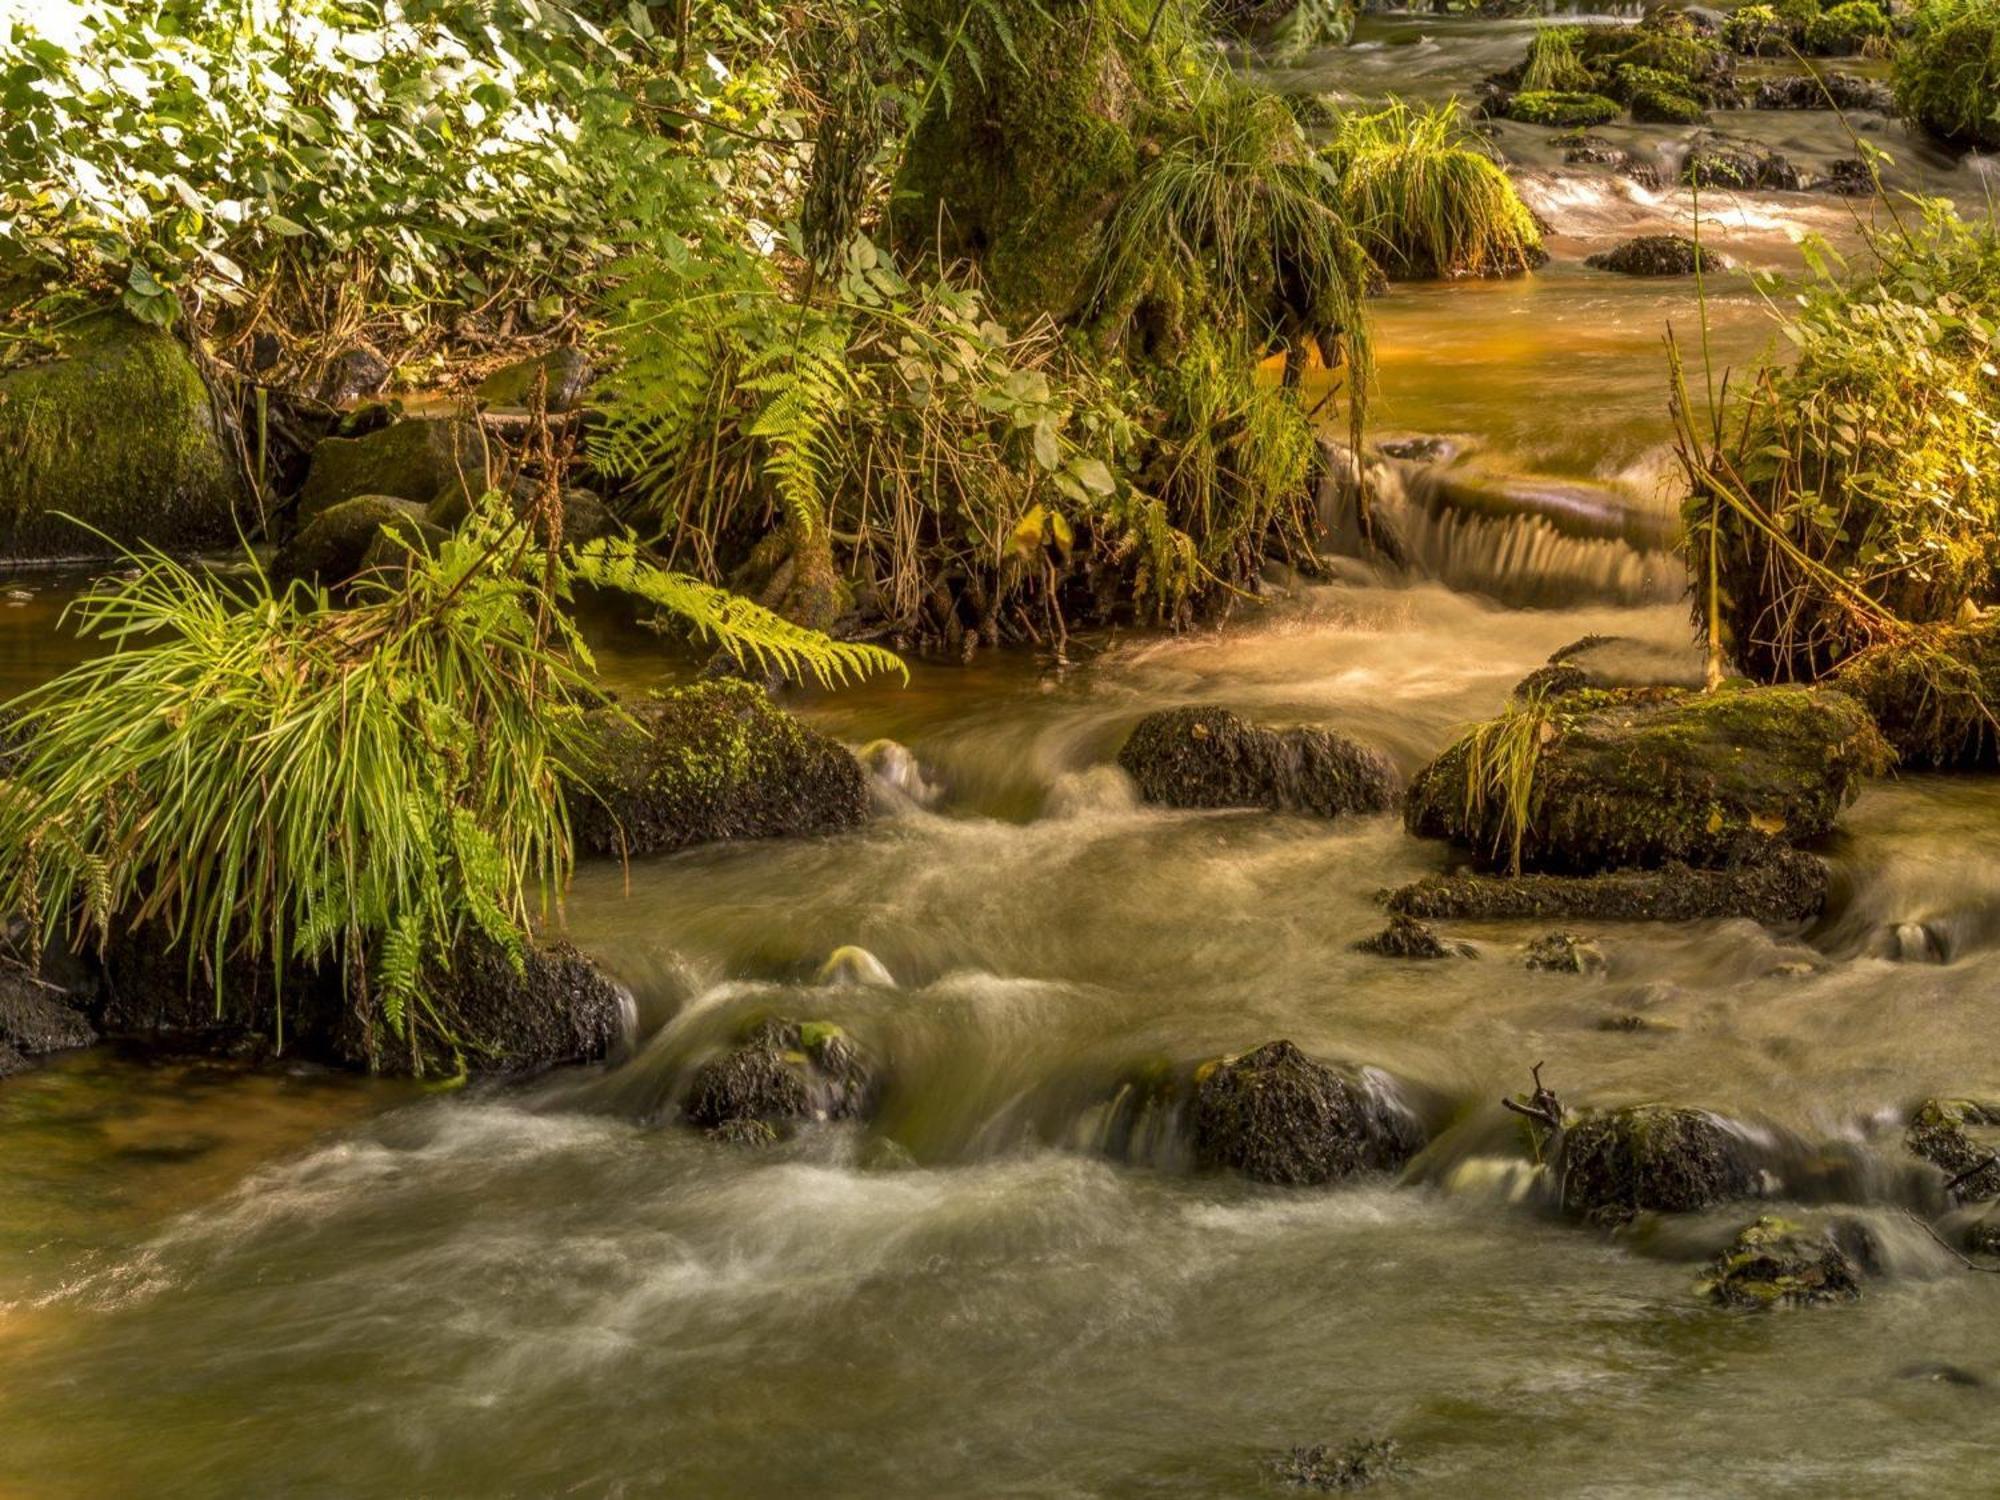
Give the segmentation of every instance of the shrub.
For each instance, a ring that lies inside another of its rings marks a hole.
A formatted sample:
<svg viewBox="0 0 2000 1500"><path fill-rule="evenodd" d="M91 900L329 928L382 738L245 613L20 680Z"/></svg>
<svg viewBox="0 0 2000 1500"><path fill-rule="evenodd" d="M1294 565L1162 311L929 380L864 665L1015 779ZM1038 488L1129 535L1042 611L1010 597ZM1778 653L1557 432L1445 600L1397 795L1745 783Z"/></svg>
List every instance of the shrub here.
<svg viewBox="0 0 2000 1500"><path fill-rule="evenodd" d="M1599 94L1576 92L1523 92L1513 94L1504 107L1506 117L1520 122L1556 128L1590 127L1607 123L1617 118L1622 111L1616 102Z"/></svg>
<svg viewBox="0 0 2000 1500"><path fill-rule="evenodd" d="M1869 41L1888 36L1889 23L1882 11L1869 0L1847 0L1824 11L1806 25L1802 49L1813 55L1844 56L1861 52Z"/></svg>
<svg viewBox="0 0 2000 1500"><path fill-rule="evenodd" d="M1530 269L1542 259L1540 230L1508 177L1461 126L1456 109L1446 106L1427 111L1399 103L1377 113L1342 115L1324 152L1340 180L1344 214L1374 260L1389 273L1420 277L1504 275Z"/></svg>
<svg viewBox="0 0 2000 1500"><path fill-rule="evenodd" d="M1690 561L1701 584L1703 625L1720 632L1745 671L1764 680L1817 678L1853 652L1911 625L1951 619L1966 601L1992 598L2000 555L2000 469L1989 458L2000 446L2000 385L1994 347L2000 316L2000 234L1992 224L1966 227L1943 205L1931 205L1921 227L1876 236L1870 273L1844 282L1822 258L1787 331L1799 350L1795 365L1768 365L1736 388L1726 410L1693 420L1684 386L1677 393L1682 463L1693 485L1686 513Z"/></svg>
<svg viewBox="0 0 2000 1500"><path fill-rule="evenodd" d="M2000 5L1993 0L1930 0L1916 11L1912 32L1899 49L1894 63L1894 84L1899 108L1930 134L1950 144L2000 150Z"/></svg>
<svg viewBox="0 0 2000 1500"><path fill-rule="evenodd" d="M1792 27L1780 17L1776 9L1769 4L1751 4L1734 11L1724 22L1720 34L1724 45L1734 52L1749 56L1759 56L1780 53L1793 40Z"/></svg>

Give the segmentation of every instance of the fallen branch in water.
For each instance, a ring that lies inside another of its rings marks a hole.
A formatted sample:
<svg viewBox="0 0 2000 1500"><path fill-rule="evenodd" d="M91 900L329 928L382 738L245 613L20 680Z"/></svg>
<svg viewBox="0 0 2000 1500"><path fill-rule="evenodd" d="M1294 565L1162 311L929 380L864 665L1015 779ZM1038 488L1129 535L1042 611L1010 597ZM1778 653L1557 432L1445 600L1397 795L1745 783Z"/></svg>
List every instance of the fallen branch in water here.
<svg viewBox="0 0 2000 1500"><path fill-rule="evenodd" d="M1989 1152L1983 1159L1951 1179L1946 1185L1945 1191L1948 1195L1955 1192L1963 1185L1992 1168L2000 1167L2000 1152Z"/></svg>
<svg viewBox="0 0 2000 1500"><path fill-rule="evenodd" d="M1564 1110L1559 1097L1542 1084L1541 1070L1545 1063L1538 1061L1531 1070L1535 1087L1528 1103L1524 1104L1512 1097L1504 1097L1501 1102L1506 1109L1538 1122L1557 1134L1563 1130Z"/></svg>
<svg viewBox="0 0 2000 1500"><path fill-rule="evenodd" d="M1988 1274L2000 1274L2000 1266L1987 1266L1976 1263L1961 1251L1947 1242L1937 1232L1934 1226L1907 1209L1902 1209L1903 1214L1925 1231L1934 1242L1954 1258L1967 1270Z"/></svg>

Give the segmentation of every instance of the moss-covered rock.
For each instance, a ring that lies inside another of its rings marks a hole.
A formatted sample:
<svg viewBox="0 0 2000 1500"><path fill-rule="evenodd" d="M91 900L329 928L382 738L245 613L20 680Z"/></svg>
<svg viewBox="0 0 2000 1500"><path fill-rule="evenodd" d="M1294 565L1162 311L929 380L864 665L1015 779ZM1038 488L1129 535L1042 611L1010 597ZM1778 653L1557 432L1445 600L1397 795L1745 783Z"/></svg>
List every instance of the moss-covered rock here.
<svg viewBox="0 0 2000 1500"><path fill-rule="evenodd" d="M413 501L378 495L364 495L332 505L316 515L278 551L272 563L272 575L279 580L298 579L330 587L345 583L362 570L384 527L397 533L409 546L421 544L429 537L441 537L443 532L427 523L424 506Z"/></svg>
<svg viewBox="0 0 2000 1500"><path fill-rule="evenodd" d="M1891 756L1863 707L1845 694L1815 689L1765 688L1696 693L1673 689L1585 690L1527 706L1464 735L1413 779L1405 803L1406 825L1416 836L1453 839L1484 859L1510 863L1517 848L1521 869L1584 873L1679 862L1708 868L1741 864L1776 845L1806 843L1828 834L1866 776L1885 770ZM1467 788L1487 788L1498 775L1506 787L1470 796Z"/></svg>
<svg viewBox="0 0 2000 1500"><path fill-rule="evenodd" d="M1894 89L1899 109L1932 137L1952 145L1985 150L2000 149L2000 116L1993 103L2000 98L2000 9L1987 0L1931 0L1913 10L1911 33L1895 52Z"/></svg>
<svg viewBox="0 0 2000 1500"><path fill-rule="evenodd" d="M1405 914L1395 913L1384 931L1354 944L1356 950L1382 957L1423 960L1478 956L1469 945L1443 938L1427 925Z"/></svg>
<svg viewBox="0 0 2000 1500"><path fill-rule="evenodd" d="M1553 128L1585 128L1606 124L1618 118L1622 111L1616 101L1600 94L1556 91L1521 91L1508 97L1501 110L1505 117L1519 122Z"/></svg>
<svg viewBox="0 0 2000 1500"><path fill-rule="evenodd" d="M1767 79L1760 83L1753 98L1752 107L1761 110L1836 110L1846 113L1869 111L1886 114L1893 112L1895 103L1893 91L1885 83L1844 72L1830 70L1813 74L1793 74Z"/></svg>
<svg viewBox="0 0 2000 1500"><path fill-rule="evenodd" d="M1804 49L1808 54L1819 56L1849 56L1864 52L1870 43L1888 38L1890 28L1888 18L1881 9L1869 0L1847 0L1824 10L1807 24L1803 35Z"/></svg>
<svg viewBox="0 0 2000 1500"><path fill-rule="evenodd" d="M1621 871L1591 876L1525 874L1517 877L1468 873L1426 877L1389 893L1390 909L1429 919L1625 921L1687 921L1736 917L1778 927L1817 918L1826 903L1829 879L1825 864L1808 852L1780 847L1732 868L1694 869L1671 864L1656 870Z"/></svg>
<svg viewBox="0 0 2000 1500"><path fill-rule="evenodd" d="M1562 1135L1557 1166L1562 1208L1602 1225L1622 1223L1642 1212L1689 1212L1758 1193L1762 1177L1743 1136L1706 1111L1665 1105L1642 1105L1591 1115L1569 1125Z"/></svg>
<svg viewBox="0 0 2000 1500"><path fill-rule="evenodd" d="M507 365L487 376L474 391L475 397L485 406L498 409L527 409L538 383L542 381L547 411L552 414L568 413L580 406L593 374L582 350L572 347L561 347L539 356Z"/></svg>
<svg viewBox="0 0 2000 1500"><path fill-rule="evenodd" d="M2000 764L2000 734L1991 717L1994 705L2000 705L2000 615L1963 625L1935 626L1919 630L1907 639L1887 642L1851 656L1830 679L1833 685L1864 703L1903 766L1948 769L1990 769Z"/></svg>
<svg viewBox="0 0 2000 1500"><path fill-rule="evenodd" d="M1190 1121L1196 1160L1205 1169L1228 1169L1256 1181L1286 1185L1320 1185L1364 1172L1398 1170L1423 1144L1423 1130L1405 1110L1359 1079L1349 1078L1308 1057L1289 1041L1278 1040L1240 1057L1224 1058L1199 1073Z"/></svg>
<svg viewBox="0 0 2000 1500"><path fill-rule="evenodd" d="M1323 1493L1358 1491L1398 1476L1405 1470L1398 1443L1393 1439L1354 1439L1337 1448L1324 1444L1294 1447L1287 1455L1267 1461L1275 1481L1286 1486Z"/></svg>
<svg viewBox="0 0 2000 1500"><path fill-rule="evenodd" d="M1628 101L1631 118L1639 123L1691 125L1705 123L1709 117L1704 103L1669 80L1644 80L1631 84Z"/></svg>
<svg viewBox="0 0 2000 1500"><path fill-rule="evenodd" d="M1595 942L1577 933L1566 931L1559 931L1546 934L1528 944L1525 956L1525 966L1532 970L1580 974L1602 970L1606 965L1605 957Z"/></svg>
<svg viewBox="0 0 2000 1500"><path fill-rule="evenodd" d="M1741 191L1802 191L1808 182L1804 173L1785 156L1760 146L1706 139L1691 148L1682 163L1678 179L1684 186Z"/></svg>
<svg viewBox="0 0 2000 1500"><path fill-rule="evenodd" d="M872 1112L881 1087L872 1063L841 1028L831 1023L771 1019L759 1023L731 1050L702 1064L694 1074L682 1111L688 1123L725 1139L741 1142L774 1139L782 1129L798 1123L864 1118Z"/></svg>
<svg viewBox="0 0 2000 1500"><path fill-rule="evenodd" d="M570 797L572 829L579 848L597 855L636 857L714 840L801 835L857 826L869 808L865 774L851 753L774 705L760 686L720 678L667 692L633 704L593 711L590 751L574 774L581 785Z"/></svg>
<svg viewBox="0 0 2000 1500"><path fill-rule="evenodd" d="M406 419L357 437L326 438L314 448L307 478L298 498L297 515L306 522L332 506L360 496L386 496L427 504L450 492L474 495L484 493L498 476L493 457L475 425L452 417Z"/></svg>
<svg viewBox="0 0 2000 1500"><path fill-rule="evenodd" d="M1951 1195L1961 1202L1982 1202L2000 1198L2000 1133L2000 1106L1967 1099L1935 1099L1924 1102L1913 1114L1905 1135L1905 1144L1912 1153L1944 1173L1947 1181L1956 1183Z"/></svg>
<svg viewBox="0 0 2000 1500"><path fill-rule="evenodd" d="M1723 267L1713 252L1705 252L1693 239L1676 234L1666 233L1634 237L1607 251L1592 255L1584 263L1590 267L1632 276L1649 277L1689 276L1700 270L1715 270Z"/></svg>
<svg viewBox="0 0 2000 1500"><path fill-rule="evenodd" d="M1394 801L1394 773L1384 756L1330 730L1302 727L1274 730L1252 725L1230 711L1212 707L1186 707L1151 713L1139 722L1119 752L1119 764L1137 781L1142 796L1150 802L1189 808L1257 808L1328 816L1386 810Z"/></svg>
<svg viewBox="0 0 2000 1500"><path fill-rule="evenodd" d="M389 1074L422 1073L449 1076L461 1062L472 1073L517 1075L605 1059L625 1040L630 1004L623 992L586 957L566 942L532 944L524 951L519 969L495 944L470 936L459 944L448 970L432 969L426 981L437 1022L457 1040L456 1049L429 1039L420 1054L379 1033L365 1037L351 1027L344 1029L333 1057L346 1065Z"/></svg>
<svg viewBox="0 0 2000 1500"><path fill-rule="evenodd" d="M218 428L209 394L186 350L169 334L114 312L92 316L69 333L60 358L0 374L0 557L33 558L110 555L119 548L150 544L171 552L190 552L231 545L238 540L239 479Z"/></svg>
<svg viewBox="0 0 2000 1500"><path fill-rule="evenodd" d="M1826 1228L1814 1229L1768 1214L1742 1230L1731 1245L1717 1255L1699 1289L1708 1298L1724 1306L1766 1311L1780 1306L1806 1306L1852 1300L1860 1296L1860 1277L1855 1262Z"/></svg>

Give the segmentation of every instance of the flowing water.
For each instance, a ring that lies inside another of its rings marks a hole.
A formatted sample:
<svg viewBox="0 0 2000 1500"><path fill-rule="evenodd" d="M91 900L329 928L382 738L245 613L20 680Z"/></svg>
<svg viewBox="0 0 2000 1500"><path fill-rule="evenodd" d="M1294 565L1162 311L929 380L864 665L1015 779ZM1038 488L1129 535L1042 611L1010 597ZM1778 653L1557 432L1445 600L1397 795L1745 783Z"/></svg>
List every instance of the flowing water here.
<svg viewBox="0 0 2000 1500"><path fill-rule="evenodd" d="M1093 637L1064 665L1012 655L802 705L873 767L877 816L843 837L715 847L579 875L569 931L633 990L639 1023L626 1054L604 1067L460 1093L89 1052L0 1086L0 1495L1237 1496L1272 1492L1259 1461L1294 1444L1393 1434L1411 1466L1399 1493L1481 1496L1990 1495L2000 1491L2000 1283L1967 1272L1902 1212L1940 1209L1937 1182L1899 1150L1901 1112L1927 1094L2000 1095L1987 1008L2000 978L2000 782L1913 777L1871 786L1831 848L1835 900L1810 930L1773 932L1746 922L1591 927L1607 965L1583 976L1527 971L1522 924L1456 924L1477 958L1407 965L1351 950L1383 922L1377 891L1445 863L1386 816L1337 821L1142 808L1111 757L1138 715L1169 704L1219 701L1258 719L1337 725L1412 770L1554 649L1591 631L1686 645L1682 581L1656 542L1666 529L1662 327L1700 338L1690 290L1587 273L1580 255L1689 210L1616 178L1531 165L1525 182L1558 231L1551 267L1518 283L1398 289L1379 304L1382 435L1443 439L1396 470L1417 576L1382 578L1357 565L1201 635ZM1498 1106L1537 1063L1571 1106L1669 1099L1737 1119L1771 1161L1770 1197L1792 1215L1851 1215L1874 1232L1881 1264L1853 1306L1765 1317L1720 1312L1694 1296L1701 1260L1757 1210L1743 1207L1606 1236L1549 1216L1522 1136ZM1401 1181L1284 1192L1192 1173L1175 1122L1127 1109L1133 1077L1279 1038L1367 1068L1435 1133ZM885 1065L889 1089L873 1125L820 1127L764 1153L711 1144L675 1120L692 1068L756 1015L836 1020ZM1389 20L1314 75L1349 94L1450 94L1519 55L1518 28ZM30 578L0 612L0 688L18 688L74 657L54 629L59 586ZM1796 269L1795 233L1833 228L1834 201L1772 194L1734 203L1729 249L1748 264ZM1769 341L1760 295L1740 276L1711 285L1711 344L1738 364ZM643 642L612 634L603 658L623 688L662 680ZM1438 500L1454 483L1529 498L1518 511L1461 512ZM877 960L822 984L822 962L852 944Z"/></svg>

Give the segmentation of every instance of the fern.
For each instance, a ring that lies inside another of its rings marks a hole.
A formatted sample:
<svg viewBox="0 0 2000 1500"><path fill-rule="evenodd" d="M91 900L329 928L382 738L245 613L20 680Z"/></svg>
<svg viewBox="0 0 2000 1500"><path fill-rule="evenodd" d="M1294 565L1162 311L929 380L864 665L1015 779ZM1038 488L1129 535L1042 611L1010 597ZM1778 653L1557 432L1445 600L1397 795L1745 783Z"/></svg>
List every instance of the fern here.
<svg viewBox="0 0 2000 1500"><path fill-rule="evenodd" d="M787 348L762 352L751 360L742 388L770 397L746 431L766 443L770 453L764 467L795 526L806 536L827 524L832 491L840 478L840 461L834 436L859 388L847 367L847 342L840 327L831 323L815 328Z"/></svg>

